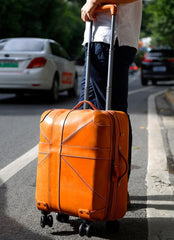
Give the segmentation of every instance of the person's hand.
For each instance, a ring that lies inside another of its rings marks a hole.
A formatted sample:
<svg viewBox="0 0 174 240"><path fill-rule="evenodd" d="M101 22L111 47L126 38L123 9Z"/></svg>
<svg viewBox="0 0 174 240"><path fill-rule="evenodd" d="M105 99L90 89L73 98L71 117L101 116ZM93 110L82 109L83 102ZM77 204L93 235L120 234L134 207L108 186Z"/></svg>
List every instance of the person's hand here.
<svg viewBox="0 0 174 240"><path fill-rule="evenodd" d="M96 16L95 15L95 10L98 5L93 2L94 1L88 0L90 1L87 1L86 5L85 3L81 10L81 18L84 22L85 21L95 20Z"/></svg>

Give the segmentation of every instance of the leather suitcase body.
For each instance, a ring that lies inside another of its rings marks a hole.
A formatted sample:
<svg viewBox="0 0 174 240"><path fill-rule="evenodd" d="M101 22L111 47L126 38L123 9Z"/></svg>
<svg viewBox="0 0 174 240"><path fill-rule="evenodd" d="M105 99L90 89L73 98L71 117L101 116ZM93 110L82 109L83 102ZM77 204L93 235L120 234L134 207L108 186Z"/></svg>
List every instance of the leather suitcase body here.
<svg viewBox="0 0 174 240"><path fill-rule="evenodd" d="M37 208L47 213L53 212L57 212L79 217L83 219L87 219L92 221L97 220L114 220L122 218L127 210L127 194L128 172L128 147L129 123L127 113L116 111L106 111L98 110L90 103L89 103L94 109L79 110L78 108L81 103L72 110L64 109L60 109L48 110L42 114L40 124L40 138L38 160L36 190L36 198Z"/></svg>

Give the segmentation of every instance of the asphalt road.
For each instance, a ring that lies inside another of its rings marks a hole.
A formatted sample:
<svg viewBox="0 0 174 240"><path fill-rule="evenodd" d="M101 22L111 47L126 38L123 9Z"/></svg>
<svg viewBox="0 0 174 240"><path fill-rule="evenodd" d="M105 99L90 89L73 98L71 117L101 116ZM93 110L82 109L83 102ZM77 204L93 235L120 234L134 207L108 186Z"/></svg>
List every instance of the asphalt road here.
<svg viewBox="0 0 174 240"><path fill-rule="evenodd" d="M147 191L146 182L148 150L147 139L147 100L150 95L169 87L169 83L160 84L157 86L152 86L142 87L140 83L140 75L138 73L130 77L129 100L129 111L131 119L133 131L132 166L132 171L129 183L129 190L132 206L123 219L120 220L120 231L117 233L107 234L104 227L104 223L94 223L95 230L94 235L91 239L97 240L98 239L143 240L147 239L148 233L146 213L146 202L147 198L146 193ZM54 224L52 228L45 227L43 230L40 226L40 212L37 210L35 202L35 189L37 158L37 154L28 165L17 172L7 181L3 185L0 178L0 240L26 240L75 239L87 239L87 237L80 237L78 234L78 227L81 221L77 218L70 217L70 221L68 224L60 223L55 220L55 214L53 214L54 220ZM39 122L42 112L51 108L71 108L77 103L78 99L74 99L63 93L60 97L60 101L56 104L49 104L44 97L32 96L17 97L14 95L0 95L0 169L4 168L38 144L39 140Z"/></svg>

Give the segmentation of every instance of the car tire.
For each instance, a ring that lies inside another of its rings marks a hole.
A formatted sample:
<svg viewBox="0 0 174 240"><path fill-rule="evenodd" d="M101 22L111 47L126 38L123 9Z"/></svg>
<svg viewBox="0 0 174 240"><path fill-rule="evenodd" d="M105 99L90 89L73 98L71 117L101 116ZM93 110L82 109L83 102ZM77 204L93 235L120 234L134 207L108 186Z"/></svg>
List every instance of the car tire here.
<svg viewBox="0 0 174 240"><path fill-rule="evenodd" d="M157 81L156 80L152 80L152 85L157 85Z"/></svg>
<svg viewBox="0 0 174 240"><path fill-rule="evenodd" d="M143 86L147 86L147 83L148 81L142 77L141 78L141 83Z"/></svg>
<svg viewBox="0 0 174 240"><path fill-rule="evenodd" d="M51 89L50 93L50 97L51 101L56 102L58 101L59 97L59 83L58 76L55 74L53 81L52 89Z"/></svg>
<svg viewBox="0 0 174 240"><path fill-rule="evenodd" d="M17 93L15 94L17 99L18 98L24 97L24 93Z"/></svg>
<svg viewBox="0 0 174 240"><path fill-rule="evenodd" d="M73 88L69 89L68 92L69 96L76 97L78 94L78 76L76 72L75 76Z"/></svg>

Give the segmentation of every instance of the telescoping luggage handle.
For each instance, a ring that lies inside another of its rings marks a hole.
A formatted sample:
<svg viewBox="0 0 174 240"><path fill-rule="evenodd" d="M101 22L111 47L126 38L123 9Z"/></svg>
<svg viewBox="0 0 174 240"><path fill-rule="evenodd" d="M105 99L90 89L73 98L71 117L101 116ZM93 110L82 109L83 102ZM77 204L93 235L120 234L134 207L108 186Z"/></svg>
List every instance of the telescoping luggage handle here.
<svg viewBox="0 0 174 240"><path fill-rule="evenodd" d="M110 47L109 51L108 70L107 80L106 97L106 101L105 110L111 110L111 104L112 82L112 78L113 60L113 56L114 38L115 20L116 15L117 11L117 6L114 4L108 4L100 6L96 10L96 12L105 12L110 11L111 15L111 30ZM90 63L91 53L90 53L92 34L92 26L93 22L91 20L90 23L90 29L88 43L87 55L86 66L86 70L85 87L84 100L87 101L89 100L89 87L90 69ZM84 109L87 109L88 105L85 101L84 105Z"/></svg>

